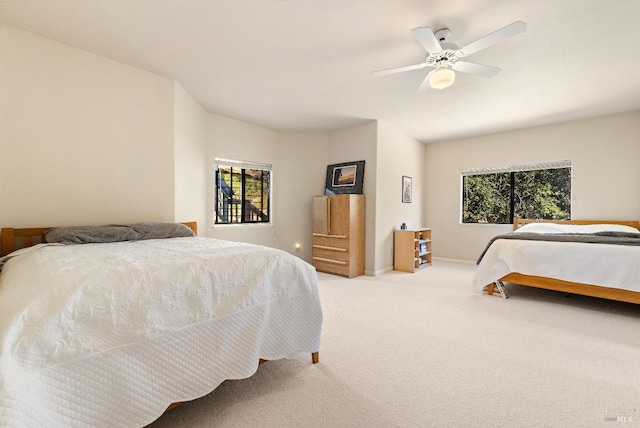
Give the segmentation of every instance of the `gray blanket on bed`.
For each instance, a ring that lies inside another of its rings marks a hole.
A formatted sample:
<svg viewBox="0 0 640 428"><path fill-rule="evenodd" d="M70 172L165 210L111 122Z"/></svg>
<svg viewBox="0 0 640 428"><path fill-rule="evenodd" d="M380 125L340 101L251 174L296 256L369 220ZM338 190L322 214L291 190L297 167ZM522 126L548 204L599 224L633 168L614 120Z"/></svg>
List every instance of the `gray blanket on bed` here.
<svg viewBox="0 0 640 428"><path fill-rule="evenodd" d="M630 245L635 246L640 245L640 233L612 232L598 232L590 234L578 233L548 233L544 234L538 233L509 233L496 236L489 241L476 263L479 264L489 248L496 240L501 239L533 240L538 241L567 242L590 243L606 244L625 245Z"/></svg>
<svg viewBox="0 0 640 428"><path fill-rule="evenodd" d="M102 243L143 240L150 239L159 239L194 236L193 230L180 223L162 222L148 222L128 225L87 226L54 228L45 233L46 242L51 243L73 244Z"/></svg>

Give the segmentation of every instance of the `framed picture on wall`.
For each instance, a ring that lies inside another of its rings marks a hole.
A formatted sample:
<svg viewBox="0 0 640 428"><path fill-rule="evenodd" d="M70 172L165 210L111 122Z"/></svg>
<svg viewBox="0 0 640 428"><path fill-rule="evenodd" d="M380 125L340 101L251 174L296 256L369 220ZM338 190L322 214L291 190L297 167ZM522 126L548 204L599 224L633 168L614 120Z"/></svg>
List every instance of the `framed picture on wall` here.
<svg viewBox="0 0 640 428"><path fill-rule="evenodd" d="M326 195L351 193L352 194L362 194L363 188L364 167L365 161L360 161L349 162L337 164L328 165L327 170L325 192Z"/></svg>
<svg viewBox="0 0 640 428"><path fill-rule="evenodd" d="M402 176L402 202L405 203L411 203L412 201L412 178L407 176Z"/></svg>

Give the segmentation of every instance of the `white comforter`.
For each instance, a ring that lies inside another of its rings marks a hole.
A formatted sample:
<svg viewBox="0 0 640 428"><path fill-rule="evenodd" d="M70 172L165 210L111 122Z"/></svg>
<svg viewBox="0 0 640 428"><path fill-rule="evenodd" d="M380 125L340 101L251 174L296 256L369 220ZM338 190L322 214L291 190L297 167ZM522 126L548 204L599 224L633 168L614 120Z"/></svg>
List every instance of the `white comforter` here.
<svg viewBox="0 0 640 428"><path fill-rule="evenodd" d="M488 249L477 268L473 283L474 287L483 287L513 272L557 279L574 282L636 291L640 291L640 247L632 246L586 243L558 242L498 239Z"/></svg>
<svg viewBox="0 0 640 428"><path fill-rule="evenodd" d="M259 359L277 359L318 351L322 318L315 269L298 258L281 251L259 246L201 238L174 238L159 240L62 246L56 245L38 245L7 261L0 275L0 426L143 426L158 417L171 402L189 400L205 395L226 379L247 377L254 373Z"/></svg>

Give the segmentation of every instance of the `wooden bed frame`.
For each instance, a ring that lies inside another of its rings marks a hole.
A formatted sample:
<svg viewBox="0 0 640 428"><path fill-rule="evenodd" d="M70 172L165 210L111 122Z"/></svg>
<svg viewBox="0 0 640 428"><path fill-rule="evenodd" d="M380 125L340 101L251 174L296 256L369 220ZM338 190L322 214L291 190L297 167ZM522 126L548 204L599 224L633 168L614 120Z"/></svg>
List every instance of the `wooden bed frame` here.
<svg viewBox="0 0 640 428"><path fill-rule="evenodd" d="M514 283L521 285L588 296L602 298L619 301L640 304L640 292L605 287L596 285L577 283L544 277L520 274L521 273L509 273L498 281ZM627 221L603 220L533 220L521 219L514 221L513 230L516 230L526 224L533 223L548 223L580 225L597 224L614 224L630 226L640 230L640 222L635 220ZM490 296L494 291L496 283L492 283L487 286L487 292Z"/></svg>
<svg viewBox="0 0 640 428"><path fill-rule="evenodd" d="M6 255L18 249L29 247L37 244L46 242L44 234L53 227L36 227L32 228L1 228L1 239L0 256ZM190 228L197 236L197 222L183 222L183 224ZM319 350L311 354L313 364L319 363ZM183 404L183 402L177 402L169 405L165 411L168 411ZM259 365L268 361L268 360L259 359Z"/></svg>

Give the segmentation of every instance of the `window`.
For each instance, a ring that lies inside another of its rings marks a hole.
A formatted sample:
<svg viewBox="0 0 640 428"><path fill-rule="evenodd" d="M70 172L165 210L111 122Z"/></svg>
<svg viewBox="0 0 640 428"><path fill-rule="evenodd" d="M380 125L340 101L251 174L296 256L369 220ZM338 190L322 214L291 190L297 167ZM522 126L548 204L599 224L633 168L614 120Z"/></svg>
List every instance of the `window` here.
<svg viewBox="0 0 640 428"><path fill-rule="evenodd" d="M571 211L571 161L562 160L549 162L467 170L462 172L462 223L480 223L511 224L515 218L544 219L569 219Z"/></svg>
<svg viewBox="0 0 640 428"><path fill-rule="evenodd" d="M271 165L245 161L215 158L215 224L261 223L268 223L270 219Z"/></svg>

